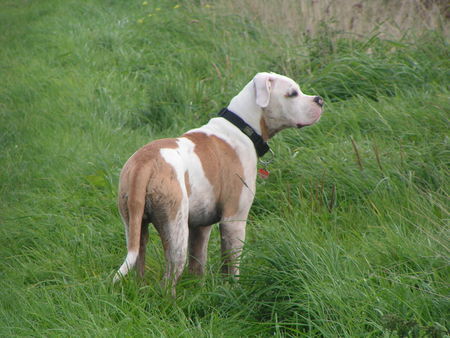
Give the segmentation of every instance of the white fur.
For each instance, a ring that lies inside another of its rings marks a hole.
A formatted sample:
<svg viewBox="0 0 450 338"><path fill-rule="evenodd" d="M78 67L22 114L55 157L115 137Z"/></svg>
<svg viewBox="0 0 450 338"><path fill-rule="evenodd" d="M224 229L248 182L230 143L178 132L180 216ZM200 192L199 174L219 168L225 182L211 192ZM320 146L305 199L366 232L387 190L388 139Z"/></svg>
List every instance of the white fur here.
<svg viewBox="0 0 450 338"><path fill-rule="evenodd" d="M284 128L307 126L319 121L322 111L321 104L314 102L315 96L304 95L295 81L284 76L273 73L258 73L229 104L228 109L239 116L259 134L267 133L266 137L271 137ZM195 143L186 137L176 138L178 147L160 149L161 156L175 170L177 179L182 191L182 202L174 220L162 225L172 248L166 254L167 266L165 275L166 279L173 279L173 294L176 281L181 273L186 260L189 234L188 217L200 210L204 212L216 208L215 201L214 188L206 176L200 159L196 152ZM244 242L246 221L255 193L257 165L257 156L252 141L235 126L224 118L218 117L212 119L204 126L189 131L188 133L198 132L218 137L228 144L236 152L243 169L243 177L239 177L245 185L239 196L239 205L237 213L220 220L222 247L225 262L226 272L236 276L239 272L238 264L240 252ZM136 262L138 253L131 250L116 275L114 281L126 274ZM210 229L200 227L191 233L205 234L203 240L199 234L199 248L206 248ZM206 252L199 249L200 255L196 258L202 267L206 260ZM185 178L187 172L191 193L188 198ZM298 95L291 95L294 91Z"/></svg>
<svg viewBox="0 0 450 338"><path fill-rule="evenodd" d="M113 282L117 282L121 277L126 275L129 271L135 264L138 256L138 252L129 251L126 258L124 263L123 263L114 277Z"/></svg>
<svg viewBox="0 0 450 338"><path fill-rule="evenodd" d="M179 146L178 152L179 150L180 157L183 161L183 168L188 174L191 191L191 194L189 198L189 211L192 212L203 209L210 211L215 207L214 201L215 199L213 187L206 176L203 169L200 159L194 151L195 145L193 142L186 138L178 138L177 142ZM184 185L184 178L183 183Z"/></svg>
<svg viewBox="0 0 450 338"><path fill-rule="evenodd" d="M301 90L298 84L290 78L274 73L258 73L252 81L246 85L242 91L230 101L228 109L237 114L242 118L260 134L261 130L259 123L263 116L271 136L283 129L291 127L299 127L311 125L319 120L323 110L313 101L316 96L305 95ZM261 102L257 102L258 92L258 88L261 90L269 90L270 101L261 106ZM299 96L293 97L286 96L293 91L297 91ZM261 85L256 85L255 82L260 83L264 81L271 84L265 87Z"/></svg>

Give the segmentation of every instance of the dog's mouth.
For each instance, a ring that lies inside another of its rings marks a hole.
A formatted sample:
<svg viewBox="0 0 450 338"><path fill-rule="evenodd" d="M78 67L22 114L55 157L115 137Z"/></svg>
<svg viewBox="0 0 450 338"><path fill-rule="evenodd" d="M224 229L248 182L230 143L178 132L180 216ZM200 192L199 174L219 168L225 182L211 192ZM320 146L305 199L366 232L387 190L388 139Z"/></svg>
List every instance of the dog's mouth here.
<svg viewBox="0 0 450 338"><path fill-rule="evenodd" d="M305 127L310 126L316 122L315 120L314 122L310 123L302 124L300 123L296 124L296 127L299 129Z"/></svg>
<svg viewBox="0 0 450 338"><path fill-rule="evenodd" d="M320 120L321 116L321 115L323 111L324 110L320 109L320 112L318 112L315 118L315 119L310 122L306 123L297 123L296 126L299 129L305 127L310 126L314 124Z"/></svg>

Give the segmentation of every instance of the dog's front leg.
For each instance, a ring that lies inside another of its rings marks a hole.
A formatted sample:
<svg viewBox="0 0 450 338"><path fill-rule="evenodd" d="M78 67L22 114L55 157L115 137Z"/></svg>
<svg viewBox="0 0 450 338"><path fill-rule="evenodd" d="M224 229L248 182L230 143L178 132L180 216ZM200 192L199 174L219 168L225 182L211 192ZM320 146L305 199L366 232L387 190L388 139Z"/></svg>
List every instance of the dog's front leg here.
<svg viewBox="0 0 450 338"><path fill-rule="evenodd" d="M208 243L212 227L213 226L202 226L200 227L194 227L189 229L189 269L190 273L197 275L203 275L206 263L207 257L207 253Z"/></svg>
<svg viewBox="0 0 450 338"><path fill-rule="evenodd" d="M234 277L239 279L239 269L240 257L245 238L245 234L246 220L229 220L227 221L223 221L220 223L221 241L221 247L223 264L222 269L223 273Z"/></svg>

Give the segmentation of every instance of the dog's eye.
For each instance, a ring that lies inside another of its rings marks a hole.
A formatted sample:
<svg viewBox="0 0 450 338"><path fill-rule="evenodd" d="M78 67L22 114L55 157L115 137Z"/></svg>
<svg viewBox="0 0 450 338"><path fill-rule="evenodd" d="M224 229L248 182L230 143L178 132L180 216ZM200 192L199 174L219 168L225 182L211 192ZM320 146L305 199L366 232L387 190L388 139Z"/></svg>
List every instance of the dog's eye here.
<svg viewBox="0 0 450 338"><path fill-rule="evenodd" d="M293 90L293 91L287 94L286 96L290 98L295 97L297 97L299 93L298 92L297 90Z"/></svg>

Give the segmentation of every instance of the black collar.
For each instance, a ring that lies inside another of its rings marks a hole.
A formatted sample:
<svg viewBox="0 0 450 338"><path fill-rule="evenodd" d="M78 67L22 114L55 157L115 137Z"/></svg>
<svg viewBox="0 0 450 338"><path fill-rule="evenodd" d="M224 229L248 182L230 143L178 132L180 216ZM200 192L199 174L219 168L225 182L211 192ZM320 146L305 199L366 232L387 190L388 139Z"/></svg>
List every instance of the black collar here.
<svg viewBox="0 0 450 338"><path fill-rule="evenodd" d="M219 116L224 118L240 129L243 133L249 137L253 143L258 156L261 157L270 150L268 145L258 133L241 118L237 115L226 108L224 108L219 112Z"/></svg>

